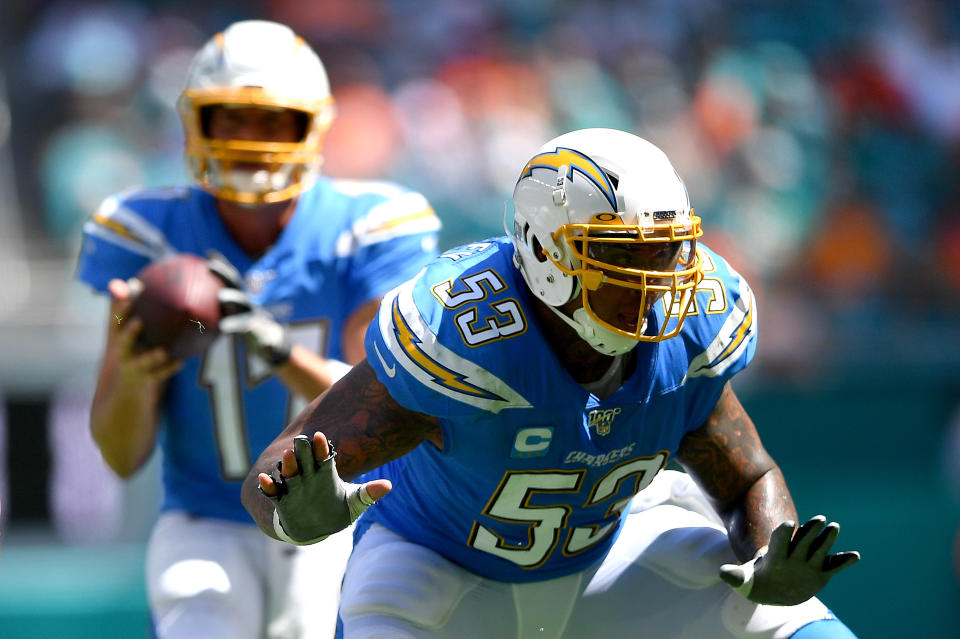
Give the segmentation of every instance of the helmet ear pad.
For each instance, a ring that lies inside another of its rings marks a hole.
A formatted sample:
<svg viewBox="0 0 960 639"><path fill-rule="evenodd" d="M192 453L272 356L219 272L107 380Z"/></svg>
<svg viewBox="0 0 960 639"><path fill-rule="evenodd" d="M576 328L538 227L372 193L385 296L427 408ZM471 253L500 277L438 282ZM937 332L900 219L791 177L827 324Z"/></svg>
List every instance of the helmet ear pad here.
<svg viewBox="0 0 960 639"><path fill-rule="evenodd" d="M520 270L532 293L550 306L561 306L572 300L578 290L577 278L569 275L558 268L550 258L568 267L570 260L564 247L554 241L551 231L556 228L557 217L566 218L566 212L547 198L552 187L537 180L529 179L519 182L514 192L515 214L515 244Z"/></svg>
<svg viewBox="0 0 960 639"><path fill-rule="evenodd" d="M533 166L527 175L519 180L514 191L515 243L523 261L522 272L533 293L549 305L556 307L566 304L580 291L579 278L563 271L580 268L580 262L565 243L554 234L563 226L575 220L590 219L598 213L615 213L609 197L593 181L565 166L555 167Z"/></svg>

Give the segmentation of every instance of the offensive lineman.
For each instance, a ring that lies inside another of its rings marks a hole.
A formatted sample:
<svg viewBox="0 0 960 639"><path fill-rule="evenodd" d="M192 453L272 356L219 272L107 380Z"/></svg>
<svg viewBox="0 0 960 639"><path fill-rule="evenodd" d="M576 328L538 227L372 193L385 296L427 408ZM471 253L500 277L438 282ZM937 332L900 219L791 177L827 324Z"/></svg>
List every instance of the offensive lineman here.
<svg viewBox="0 0 960 639"><path fill-rule="evenodd" d="M416 277L386 295L366 337L367 358L314 403L266 449L244 482L244 504L267 535L308 544L342 528L379 498L357 523L355 548L345 575L340 614L346 639L381 637L591 637L848 639L854 635L815 596L833 575L860 560L858 552L829 553L840 528L819 515L796 529L797 513L780 469L766 451L728 381L751 361L756 345L755 299L746 281L721 257L697 241L702 232L681 180L662 151L634 135L605 128L568 133L547 143L525 166L515 187L513 237L494 238L445 252ZM336 472L349 479L380 465L379 480L345 485ZM662 470L673 457L688 473Z"/></svg>

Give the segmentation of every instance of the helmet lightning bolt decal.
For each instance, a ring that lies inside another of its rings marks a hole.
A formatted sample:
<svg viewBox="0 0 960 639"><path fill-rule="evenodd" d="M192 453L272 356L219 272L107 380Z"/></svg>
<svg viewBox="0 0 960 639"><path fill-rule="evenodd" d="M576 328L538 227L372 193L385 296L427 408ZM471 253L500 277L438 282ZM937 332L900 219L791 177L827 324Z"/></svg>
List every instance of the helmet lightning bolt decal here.
<svg viewBox="0 0 960 639"><path fill-rule="evenodd" d="M557 171L564 166L568 167L566 178L573 180L574 171L578 172L595 184L604 195L611 207L611 211L617 211L617 204L613 186L607 174L590 158L575 150L559 146L554 152L541 153L533 157L524 168L519 179L530 176L534 168L551 168Z"/></svg>

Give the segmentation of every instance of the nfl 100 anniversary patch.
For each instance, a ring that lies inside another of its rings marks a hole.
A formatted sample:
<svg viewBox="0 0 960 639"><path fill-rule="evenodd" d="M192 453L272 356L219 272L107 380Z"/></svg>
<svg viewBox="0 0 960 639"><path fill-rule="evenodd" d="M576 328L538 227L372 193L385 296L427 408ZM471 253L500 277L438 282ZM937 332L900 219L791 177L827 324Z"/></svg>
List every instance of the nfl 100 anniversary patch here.
<svg viewBox="0 0 960 639"><path fill-rule="evenodd" d="M604 436L610 433L612 425L615 419L621 412L621 408L617 407L608 409L593 409L588 412L588 428L594 428L599 436Z"/></svg>

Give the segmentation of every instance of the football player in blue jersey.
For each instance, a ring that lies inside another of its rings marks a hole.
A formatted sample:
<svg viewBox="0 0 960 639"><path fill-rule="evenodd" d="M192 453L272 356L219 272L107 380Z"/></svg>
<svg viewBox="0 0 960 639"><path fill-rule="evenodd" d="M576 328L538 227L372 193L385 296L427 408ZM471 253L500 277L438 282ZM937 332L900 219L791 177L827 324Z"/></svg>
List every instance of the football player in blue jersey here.
<svg viewBox="0 0 960 639"><path fill-rule="evenodd" d="M98 291L112 294L108 337L91 414L91 428L105 460L123 478L137 472L159 441L163 456L164 503L148 545L147 581L156 634L163 638L286 639L333 636L341 577L352 539L349 533L307 552L264 537L251 523L240 501L240 487L252 460L305 405L363 357L363 334L385 292L415 275L436 253L437 216L422 195L385 182L333 180L319 174L322 142L334 114L326 71L315 52L286 26L266 21L242 21L217 34L194 56L178 106L185 132L187 163L194 186L130 191L107 199L86 225L77 277ZM221 320L221 334L203 355L174 362L162 348L141 352L134 348L141 321L128 318L136 274L149 262L178 252L205 256L212 250L211 268L233 284L220 299L232 314Z"/></svg>
<svg viewBox="0 0 960 639"><path fill-rule="evenodd" d="M684 184L661 149L634 135L605 128L571 132L547 143L524 167L515 188L512 237L493 238L448 251L385 297L366 335L367 358L308 407L263 453L244 482L243 503L266 534L298 544L311 543L343 528L361 514L343 588L340 612L344 637L490 637L827 638L855 636L815 596L833 575L859 561L858 552L831 552L839 527L819 515L801 525L785 481L728 381L752 359L756 345L756 303L748 283L720 256L699 242L702 221L692 210ZM378 479L344 483L378 466ZM673 458L687 473L664 469Z"/></svg>

